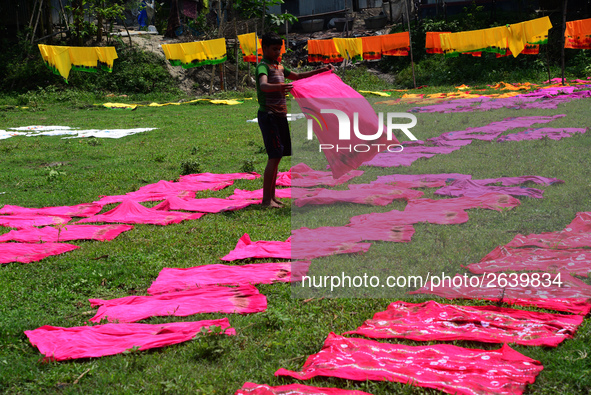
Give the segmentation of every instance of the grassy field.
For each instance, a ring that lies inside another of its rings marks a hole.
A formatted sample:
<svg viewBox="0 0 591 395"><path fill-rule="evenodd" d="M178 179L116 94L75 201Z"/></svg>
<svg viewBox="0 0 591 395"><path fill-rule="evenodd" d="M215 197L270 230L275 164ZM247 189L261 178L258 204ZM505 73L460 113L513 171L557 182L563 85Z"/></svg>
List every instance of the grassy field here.
<svg viewBox="0 0 591 395"><path fill-rule="evenodd" d="M268 299L268 311L251 315L204 314L190 317L158 317L143 322L158 323L228 317L238 336L204 338L152 351L59 363L41 363L41 355L22 332L46 325L70 327L83 325L95 312L88 303L89 297L106 299L144 294L163 267L188 267L216 263L234 247L239 237L248 232L253 240L285 240L290 234L292 221L289 200L285 208L273 210L254 205L240 211L211 215L167 227L139 225L110 242L75 242L81 249L30 264L13 263L0 266L0 391L7 393L178 393L231 394L246 381L276 385L293 383L292 379L272 376L281 367L299 371L306 357L319 351L328 333L352 330L396 299L366 298L327 298L308 301L292 298L289 284L256 286ZM58 125L83 128L121 128L154 127L158 130L119 139L63 139L59 137L15 137L0 141L0 203L32 207L70 205L97 200L99 195L123 194L155 181L178 179L183 161L197 160L203 172L234 173L252 165L261 174L266 162L258 125L245 121L256 116L256 99L232 107L203 104L159 107L139 107L136 111L110 110L79 98L60 103L33 98L34 105L26 109L9 106L0 110L0 129L31 125ZM475 142L451 154L415 162L411 168L368 168L354 183L370 182L380 175L454 172L472 174L473 178L532 175L561 178L566 184L544 187L544 199L521 198L522 205L510 211L469 210L470 221L460 225L417 224L412 243L374 242L368 253L358 258L362 267L371 268L373 261L388 256L392 274L405 274L409 268L461 272L460 264L476 262L498 245L509 242L515 235L561 230L579 211L591 211L591 133L557 141L550 140L503 143ZM587 318L573 340L566 340L557 349L511 345L515 349L545 365L535 384L528 386L527 394L587 394L591 385L591 328ZM555 110L510 110L449 114L417 114L418 124L412 131L419 140L516 116L568 114L544 127L590 127L589 99L574 101ZM436 394L441 392L387 382L362 382L317 378L304 384L362 390L375 394ZM318 225L345 225L325 218L336 210L341 218L365 213L404 208L404 203L398 202L379 208L346 204L329 208L317 206L308 208L318 219ZM226 197L235 189L261 189L263 180L237 180L234 186L217 192L199 192L197 197ZM315 260L312 265L343 265L350 257L341 256ZM452 343L469 348L497 349L501 346L459 341ZM406 112L412 105L376 106L377 111ZM279 170L286 171L293 163L284 159ZM347 82L362 85L352 73ZM425 343L392 340L396 343L416 345ZM433 190L425 189L425 197L433 197ZM4 104L23 104L7 98ZM378 87L372 79L366 89ZM49 176L51 169L58 170L59 175ZM104 97L101 102L118 100ZM456 301L460 304L483 304Z"/></svg>

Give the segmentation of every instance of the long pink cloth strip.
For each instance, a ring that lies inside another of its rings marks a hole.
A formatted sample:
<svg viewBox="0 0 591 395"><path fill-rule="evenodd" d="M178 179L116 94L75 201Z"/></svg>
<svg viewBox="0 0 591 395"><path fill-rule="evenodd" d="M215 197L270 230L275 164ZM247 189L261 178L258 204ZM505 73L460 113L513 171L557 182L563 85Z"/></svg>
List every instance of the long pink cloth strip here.
<svg viewBox="0 0 591 395"><path fill-rule="evenodd" d="M530 176L506 177L495 178L481 179L472 179L472 181L478 184L484 185L500 183L503 186L520 185L528 182L532 182L536 184L545 185L561 184L565 181L555 178L551 178L539 176L535 176L529 175Z"/></svg>
<svg viewBox="0 0 591 395"><path fill-rule="evenodd" d="M259 293L253 285L244 285L234 288L210 285L186 291L170 293L152 296L131 296L109 300L95 299L88 299L92 307L99 306L98 313L88 321L93 322L99 322L104 319L112 322L129 323L157 316L187 316L202 313L236 313L243 314L260 312L267 309L267 301L265 296Z"/></svg>
<svg viewBox="0 0 591 395"><path fill-rule="evenodd" d="M368 320L356 330L343 333L344 334L356 334L378 339L401 338L419 341L448 341L459 340L492 343L512 343L531 346L546 346L555 347L564 340L572 338L583 321L584 316L543 313L492 306L459 306L439 303L432 301L417 304L398 301L389 305L386 311L376 313L372 319Z"/></svg>
<svg viewBox="0 0 591 395"><path fill-rule="evenodd" d="M433 182L440 181L451 182L460 179L471 179L471 175L462 174L454 173L443 173L439 174L429 174L407 175L398 174L382 176L378 176L376 181L371 182L374 183L388 183L398 181L414 181Z"/></svg>
<svg viewBox="0 0 591 395"><path fill-rule="evenodd" d="M286 263L273 263L251 264L236 266L230 266L222 264L211 264L188 268L163 268L147 291L148 294L153 295L190 289L208 285L234 285L257 284L270 284L276 282L285 282L298 281L307 273L310 262L305 262ZM292 267L296 272L292 274Z"/></svg>
<svg viewBox="0 0 591 395"><path fill-rule="evenodd" d="M209 173L199 173L197 174L193 174L180 176L179 179L181 181L198 182L208 182L217 183L239 179L244 179L251 180L262 177L256 173L227 173L223 174Z"/></svg>
<svg viewBox="0 0 591 395"><path fill-rule="evenodd" d="M71 219L71 217L63 216L32 215L0 215L0 226L8 227L18 229L23 229L28 227L39 226L56 225L67 224Z"/></svg>
<svg viewBox="0 0 591 395"><path fill-rule="evenodd" d="M292 230L291 243L291 248L292 256L297 259L310 259L339 254L350 254L367 252L371 244L369 243L361 243L362 240L379 240L396 241L393 237L406 237L409 242L415 230L411 227L409 231L403 236L391 231L368 229L364 232L347 227L322 227L314 229L302 228Z"/></svg>
<svg viewBox="0 0 591 395"><path fill-rule="evenodd" d="M192 322L181 322L151 325L147 324L110 324L64 328L46 325L36 329L24 332L32 345L36 346L45 357L44 361L61 361L82 358L93 358L119 354L132 349L141 351L149 349L163 347L191 340L205 328L211 333L210 327L215 326L222 328L224 335L236 335L235 329L231 328L227 318L214 320L207 320Z"/></svg>
<svg viewBox="0 0 591 395"><path fill-rule="evenodd" d="M203 213L187 213L171 211L162 211L148 208L134 201L126 200L116 207L106 213L83 219L75 223L93 223L97 222L114 223L152 224L159 225L167 225L175 223L179 223L185 220L189 220L198 219L204 215Z"/></svg>
<svg viewBox="0 0 591 395"><path fill-rule="evenodd" d="M488 193L496 193L514 196L524 196L541 199L543 196L544 191L536 188L516 187L494 186L486 186L479 183L475 180L457 180L446 186L435 191L434 194L441 196L462 197L476 197L484 195Z"/></svg>
<svg viewBox="0 0 591 395"><path fill-rule="evenodd" d="M321 351L308 357L301 371L297 372L281 369L275 372L275 376L289 376L301 380L305 380L318 376L336 377L360 381L373 380L401 382L416 386L438 389L448 393L462 395L503 394L522 394L527 384L533 383L537 375L543 368L540 362L527 357L505 345L501 349L489 351L478 349L470 349L444 344L429 346L411 346L384 343L363 339L346 338L330 333Z"/></svg>
<svg viewBox="0 0 591 395"><path fill-rule="evenodd" d="M94 203L84 203L79 205L69 206L48 207L40 208L26 208L18 206L8 205L4 205L0 210L0 214L25 215L65 216L66 217L88 217L96 214L102 210L102 205Z"/></svg>
<svg viewBox="0 0 591 395"><path fill-rule="evenodd" d="M14 230L0 236L0 242L13 241L28 243L69 241L76 240L88 240L109 241L115 238L123 232L133 229L132 225L67 225L60 229L53 227L36 228L32 227L14 231Z"/></svg>
<svg viewBox="0 0 591 395"><path fill-rule="evenodd" d="M239 200L231 199L209 198L185 200L177 197L171 197L164 201L153 207L153 209L165 211L174 210L181 210L208 213L217 213L225 211L232 211L239 210L254 204L260 204L260 200Z"/></svg>
<svg viewBox="0 0 591 395"><path fill-rule="evenodd" d="M297 187L312 187L324 185L327 186L333 186L340 185L356 177L361 176L364 172L360 170L352 170L335 178L331 172L314 170L304 163L299 163L291 168L291 178L292 186Z"/></svg>
<svg viewBox="0 0 591 395"><path fill-rule="evenodd" d="M248 234L245 233L239 240L234 250L233 250L223 257L221 259L225 261L231 261L250 258L276 258L291 259L291 238L288 238L285 242L277 241L266 241L264 240L252 242Z"/></svg>
<svg viewBox="0 0 591 395"><path fill-rule="evenodd" d="M57 255L80 248L75 245L60 243L45 243L41 244L19 243L9 242L11 243L0 243L0 264L15 262L28 263L38 261L50 256Z"/></svg>
<svg viewBox="0 0 591 395"><path fill-rule="evenodd" d="M424 294L435 295L450 299L481 299L525 306L535 306L541 308L578 314L588 314L591 310L591 286L567 274L531 273L516 273L514 279L508 274L503 278L496 274L478 278L484 286L480 286L474 282L472 287L469 282L470 276L457 275L436 286L431 281L423 287L408 294ZM561 286L554 283L556 279L560 280ZM539 282L534 282L535 278Z"/></svg>
<svg viewBox="0 0 591 395"><path fill-rule="evenodd" d="M320 113L324 109L341 111L349 117L350 122L354 122L354 113L357 113L359 130L365 135L375 134L380 123L378 116L368 101L359 93L349 86L343 83L339 77L331 71L327 71L308 78L294 81L292 93L303 112L307 114L310 118L315 117L322 119L321 124L313 123L313 130L320 144L329 144L336 146L346 143L350 145L365 144L369 141L361 139L351 132L350 140L344 141L339 140L339 120L336 115L327 113ZM357 168L364 162L371 160L378 152L378 147L372 145L367 152L324 150L325 155L335 178L339 177ZM396 137L392 136L393 140L387 140L385 132L381 136L371 141L371 144L383 144L383 147L392 144L398 144ZM293 183L294 186L307 186ZM295 182L293 176L291 181Z"/></svg>
<svg viewBox="0 0 591 395"><path fill-rule="evenodd" d="M535 140L539 140L546 138L557 141L563 138L573 137L572 136L577 133L582 134L586 132L587 128L537 128L498 137L497 142L520 141Z"/></svg>
<svg viewBox="0 0 591 395"><path fill-rule="evenodd" d="M477 263L473 263L463 266L473 273L478 274L515 271L538 271L575 274L586 278L591 270L591 249L559 249L561 250L546 248L515 248L502 246L498 246Z"/></svg>
<svg viewBox="0 0 591 395"><path fill-rule="evenodd" d="M560 231L558 232L547 232L539 234L531 234L526 236L519 234L516 235L513 240L506 244L506 247L536 247L552 249L571 249L591 247L591 233L581 232L576 232Z"/></svg>
<svg viewBox="0 0 591 395"><path fill-rule="evenodd" d="M292 384L274 387L264 384L257 384L249 382L245 382L241 389L237 390L233 395L372 395L363 391L353 390L348 390L336 388L322 387L315 387L299 384Z"/></svg>
<svg viewBox="0 0 591 395"><path fill-rule="evenodd" d="M263 194L263 189L253 190L255 191L242 190L238 188L234 190L234 194L228 197L228 199L239 201L246 200L262 200ZM292 192L296 189L301 189L299 188L277 188L275 191L276 198L292 198Z"/></svg>
<svg viewBox="0 0 591 395"><path fill-rule="evenodd" d="M410 166L415 161L422 158L430 158L438 154L449 154L461 148L460 146L437 146L433 147L420 145L414 146L409 146L405 145L402 152L391 152L385 151L378 154L370 161L365 162L363 165L368 166L383 167L387 167Z"/></svg>
<svg viewBox="0 0 591 395"><path fill-rule="evenodd" d="M430 181L432 182L424 181L393 181L382 183L377 181L373 181L369 184L350 184L349 189L365 188L366 185L376 186L383 185L387 185L395 187L406 188L437 188L445 186L446 184L444 180L437 181Z"/></svg>
<svg viewBox="0 0 591 395"><path fill-rule="evenodd" d="M123 195L118 195L102 196L98 201L94 202L103 205L115 203L119 203L124 201L129 200L136 202L159 201L167 199L171 197L175 197L183 199L191 199L195 198L196 192L192 191L185 191L184 190L171 193L157 193L131 192L127 194Z"/></svg>
<svg viewBox="0 0 591 395"><path fill-rule="evenodd" d="M330 190L326 189L311 197L301 197L295 200L294 204L299 207L307 205L328 205L338 203L351 203L371 205L384 206L390 204L394 200L402 199L409 200L420 198L425 193L405 188L394 188L386 186L379 188L374 186L373 188L342 190Z"/></svg>

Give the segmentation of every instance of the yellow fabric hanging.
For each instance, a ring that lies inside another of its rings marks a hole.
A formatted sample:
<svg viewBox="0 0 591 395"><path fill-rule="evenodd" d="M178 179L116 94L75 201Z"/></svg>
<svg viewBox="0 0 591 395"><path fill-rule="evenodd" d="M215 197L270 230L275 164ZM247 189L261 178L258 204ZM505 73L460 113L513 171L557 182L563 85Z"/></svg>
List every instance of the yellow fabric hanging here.
<svg viewBox="0 0 591 395"><path fill-rule="evenodd" d="M70 59L72 66L79 69L92 68L96 69L98 62L98 53L94 47L69 47L70 55Z"/></svg>
<svg viewBox="0 0 591 395"><path fill-rule="evenodd" d="M105 66L110 73L113 68L114 64L114 60L118 58L118 56L116 52L115 47L95 47L98 54L98 59L101 65L105 65Z"/></svg>
<svg viewBox="0 0 591 395"><path fill-rule="evenodd" d="M334 43L337 51L343 58L349 59L353 61L362 60L363 50L363 46L361 38L333 38Z"/></svg>
<svg viewBox="0 0 591 395"><path fill-rule="evenodd" d="M257 50L257 41L256 43L257 38L256 33L247 33L249 34L238 35L239 42L244 56L249 56L254 55Z"/></svg>
<svg viewBox="0 0 591 395"><path fill-rule="evenodd" d="M508 28L510 34L508 36L508 46L515 58L516 56L522 52L528 42L532 42L536 36L547 35L548 30L553 28L548 16L524 22L509 25Z"/></svg>
<svg viewBox="0 0 591 395"><path fill-rule="evenodd" d="M225 38L211 40L176 44L163 44L162 48L166 57L173 66L181 66L185 68L189 68L209 64L218 64L226 61L226 45Z"/></svg>
<svg viewBox="0 0 591 395"><path fill-rule="evenodd" d="M217 61L220 60L225 60L227 55L226 48L226 43L225 38L218 38L220 39L209 40L201 42L207 58L209 60Z"/></svg>
<svg viewBox="0 0 591 395"><path fill-rule="evenodd" d="M46 63L55 73L60 75L67 81L70 72L72 68L84 71L96 71L99 65L105 65L110 72L112 70L114 61L118 56L114 47L81 47L55 46L39 44L38 46L43 59Z"/></svg>
<svg viewBox="0 0 591 395"><path fill-rule="evenodd" d="M439 35L441 43L441 49L446 54L465 52L474 52L489 48L493 49L493 52L500 51L504 52L507 47L508 31L506 26L499 27L454 33L443 33Z"/></svg>

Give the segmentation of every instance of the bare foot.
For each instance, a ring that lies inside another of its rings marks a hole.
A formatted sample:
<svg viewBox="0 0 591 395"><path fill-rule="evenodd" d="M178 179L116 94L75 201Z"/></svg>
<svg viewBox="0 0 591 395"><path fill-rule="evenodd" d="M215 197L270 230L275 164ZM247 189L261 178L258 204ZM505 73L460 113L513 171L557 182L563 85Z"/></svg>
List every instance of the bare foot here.
<svg viewBox="0 0 591 395"><path fill-rule="evenodd" d="M275 198L272 198L272 201L281 207L285 206L284 205L284 203L280 201Z"/></svg>
<svg viewBox="0 0 591 395"><path fill-rule="evenodd" d="M281 205L277 204L274 200L269 200L271 201L264 201L260 204L264 207L279 208L283 207L283 205Z"/></svg>

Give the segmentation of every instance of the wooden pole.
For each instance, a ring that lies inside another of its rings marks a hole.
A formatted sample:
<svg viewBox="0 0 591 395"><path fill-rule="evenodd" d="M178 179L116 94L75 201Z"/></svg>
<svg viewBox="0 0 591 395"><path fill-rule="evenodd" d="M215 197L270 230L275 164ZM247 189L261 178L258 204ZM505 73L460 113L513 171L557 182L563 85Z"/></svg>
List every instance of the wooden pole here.
<svg viewBox="0 0 591 395"><path fill-rule="evenodd" d="M66 13L63 5L62 0L59 0L59 2L62 14L64 19L65 25L67 30L69 30L69 26Z"/></svg>
<svg viewBox="0 0 591 395"><path fill-rule="evenodd" d="M547 65L548 77L548 82L549 84L551 79L550 62L550 51L549 44L546 44ZM543 13L543 16L545 16L545 10Z"/></svg>
<svg viewBox="0 0 591 395"><path fill-rule="evenodd" d="M405 0L407 19L408 30L409 36L409 42L410 50L411 64L413 79L414 88L417 89L416 82L414 63L413 56L412 41L411 37L410 18L410 13L409 4L408 0Z"/></svg>
<svg viewBox="0 0 591 395"><path fill-rule="evenodd" d="M42 10L43 2L43 0L41 0L37 14L36 21L32 32L31 43L32 44L34 39L37 27Z"/></svg>
<svg viewBox="0 0 591 395"><path fill-rule="evenodd" d="M237 21L236 12L234 12L234 19L235 41L234 45L235 59L235 89L238 90L239 67L238 48L239 44L237 26Z"/></svg>
<svg viewBox="0 0 591 395"><path fill-rule="evenodd" d="M566 24L567 4L567 0L563 0L563 17L562 34L561 57L562 79L562 84L564 87L565 81L564 73L565 69L565 36Z"/></svg>

